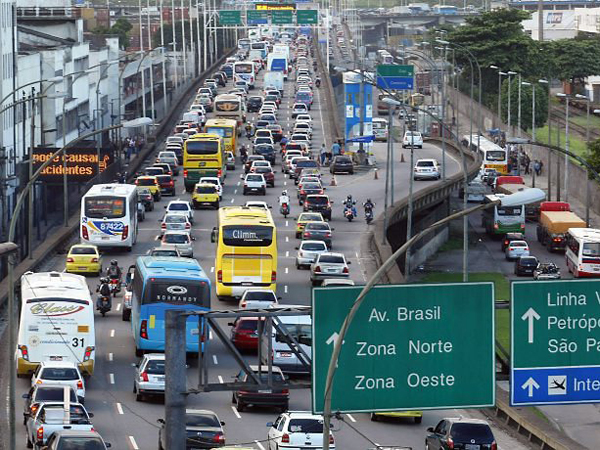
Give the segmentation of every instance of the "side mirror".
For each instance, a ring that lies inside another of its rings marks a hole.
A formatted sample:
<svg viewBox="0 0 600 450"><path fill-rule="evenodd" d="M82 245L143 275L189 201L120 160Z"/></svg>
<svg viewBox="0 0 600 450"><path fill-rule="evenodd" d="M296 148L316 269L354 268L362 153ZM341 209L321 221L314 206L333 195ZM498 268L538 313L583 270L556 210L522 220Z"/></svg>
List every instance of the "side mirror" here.
<svg viewBox="0 0 600 450"><path fill-rule="evenodd" d="M211 243L215 243L216 241L217 232L217 228L215 227L214 227L211 232Z"/></svg>
<svg viewBox="0 0 600 450"><path fill-rule="evenodd" d="M280 296L277 297L278 300L282 300L282 297Z"/></svg>
<svg viewBox="0 0 600 450"><path fill-rule="evenodd" d="M105 444L106 448L110 448L112 447L111 443L105 442Z"/></svg>
<svg viewBox="0 0 600 450"><path fill-rule="evenodd" d="M273 427L273 422L267 422L266 425L268 427Z"/></svg>
<svg viewBox="0 0 600 450"><path fill-rule="evenodd" d="M328 189L325 187L322 188L324 191Z"/></svg>
<svg viewBox="0 0 600 450"><path fill-rule="evenodd" d="M165 210L167 207L167 205L165 205L164 208Z"/></svg>
<svg viewBox="0 0 600 450"><path fill-rule="evenodd" d="M353 263L351 261L347 261L347 265L349 265Z"/></svg>
<svg viewBox="0 0 600 450"><path fill-rule="evenodd" d="M331 228L331 231L335 231L335 228Z"/></svg>
<svg viewBox="0 0 600 450"><path fill-rule="evenodd" d="M27 393L23 394L22 393L22 398L25 399L29 399L30 397L31 396Z"/></svg>
<svg viewBox="0 0 600 450"><path fill-rule="evenodd" d="M429 427L428 426L427 431L432 433L434 432L434 428L433 427Z"/></svg>
<svg viewBox="0 0 600 450"><path fill-rule="evenodd" d="M194 241L197 239L193 236L191 236L191 240Z"/></svg>
<svg viewBox="0 0 600 450"><path fill-rule="evenodd" d="M223 427L224 426L227 424L223 421L220 421L220 423Z"/></svg>
<svg viewBox="0 0 600 450"><path fill-rule="evenodd" d="M230 326L234 326L234 322L228 322L228 324L226 325Z"/></svg>
<svg viewBox="0 0 600 450"><path fill-rule="evenodd" d="M157 419L157 423L164 424L165 424L165 420L163 419Z"/></svg>
<svg viewBox="0 0 600 450"><path fill-rule="evenodd" d="M92 413L88 413L89 418L93 418L94 416L94 414Z"/></svg>
<svg viewBox="0 0 600 450"><path fill-rule="evenodd" d="M299 249L298 245L296 248L295 246L295 250L299 250Z"/></svg>

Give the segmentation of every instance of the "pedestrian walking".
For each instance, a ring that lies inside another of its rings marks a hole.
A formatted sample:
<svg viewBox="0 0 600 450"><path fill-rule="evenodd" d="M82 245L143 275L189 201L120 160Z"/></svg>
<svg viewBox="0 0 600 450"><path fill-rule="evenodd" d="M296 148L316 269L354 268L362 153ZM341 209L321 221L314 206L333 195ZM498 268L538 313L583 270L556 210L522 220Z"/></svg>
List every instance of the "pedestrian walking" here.
<svg viewBox="0 0 600 450"><path fill-rule="evenodd" d="M335 141L332 145L331 149L331 153L335 156L339 154L340 154L341 148L339 141Z"/></svg>

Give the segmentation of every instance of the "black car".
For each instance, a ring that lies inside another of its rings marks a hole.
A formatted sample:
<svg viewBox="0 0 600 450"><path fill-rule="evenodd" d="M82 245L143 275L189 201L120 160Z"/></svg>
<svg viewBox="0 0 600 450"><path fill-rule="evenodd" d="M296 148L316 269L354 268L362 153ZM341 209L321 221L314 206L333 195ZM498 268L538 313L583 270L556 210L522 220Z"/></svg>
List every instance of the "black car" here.
<svg viewBox="0 0 600 450"><path fill-rule="evenodd" d="M465 450L468 448L476 448L480 450L495 450L497 446L494 436L490 427L485 421L473 419L453 418L448 418L440 421L435 428L430 427L426 430L430 433L426 438L426 448L440 450L458 449Z"/></svg>
<svg viewBox="0 0 600 450"><path fill-rule="evenodd" d="M253 96L249 97L246 104L246 108L248 112L257 112L261 109L263 101L262 97L258 96Z"/></svg>
<svg viewBox="0 0 600 450"><path fill-rule="evenodd" d="M267 120L258 120L255 124L255 129L257 129L268 128L266 127L272 123Z"/></svg>
<svg viewBox="0 0 600 450"><path fill-rule="evenodd" d="M253 150L253 154L263 156L265 160L269 161L271 164L275 164L276 153L273 145L269 144L257 144Z"/></svg>
<svg viewBox="0 0 600 450"><path fill-rule="evenodd" d="M185 418L186 422L186 449L210 449L225 446L225 439L223 430L224 422L219 420L218 416L214 412L206 410L187 409ZM160 424L158 446L159 450L163 450L167 448L165 427L166 423L164 419L157 419Z"/></svg>
<svg viewBox="0 0 600 450"><path fill-rule="evenodd" d="M299 189L297 194L299 203L301 206L308 195L318 195L324 193L324 189L320 183L314 182L316 183L304 183L300 189Z"/></svg>
<svg viewBox="0 0 600 450"><path fill-rule="evenodd" d="M227 75L223 72L216 72L213 76L213 77L221 87L225 87L227 82Z"/></svg>
<svg viewBox="0 0 600 450"><path fill-rule="evenodd" d="M515 261L514 273L518 276L522 275L526 275L533 276L533 272L537 267L539 262L537 258L533 256L522 256Z"/></svg>
<svg viewBox="0 0 600 450"><path fill-rule="evenodd" d="M23 424L25 425L28 418L35 416L41 403L48 402L59 402L64 401L64 386L44 386L36 384L29 389L28 393L21 395L25 400L23 414ZM73 388L70 388L70 402L75 403L80 402L81 398L79 400Z"/></svg>
<svg viewBox="0 0 600 450"><path fill-rule="evenodd" d="M339 173L343 173L354 174L354 167L351 158L347 156L339 155L334 157L330 165L330 173L332 174Z"/></svg>
<svg viewBox="0 0 600 450"><path fill-rule="evenodd" d="M302 240L317 240L322 241L327 245L328 250L332 250L332 230L328 223L324 222L308 222L305 226L302 235Z"/></svg>
<svg viewBox="0 0 600 450"><path fill-rule="evenodd" d="M517 240L526 240L525 235L522 233L507 233L502 240L501 248L504 253L506 249L510 243L511 242Z"/></svg>
<svg viewBox="0 0 600 450"><path fill-rule="evenodd" d="M273 384L278 386L272 389L263 389L248 387L233 392L232 401L237 404L237 411L243 411L249 404L254 407L261 406L273 407L278 408L281 412L285 412L288 408L289 404L289 391L285 384L285 377L278 366L272 366L272 378ZM251 383L253 382L249 375L243 370L238 373L234 382L245 383ZM263 367L259 379L266 384L268 380L268 375ZM250 366L250 368L258 378L258 366Z"/></svg>
<svg viewBox="0 0 600 450"><path fill-rule="evenodd" d="M245 164L244 168L244 172L245 174L249 173L253 162L259 160L265 160L265 158L261 155L249 155Z"/></svg>
<svg viewBox="0 0 600 450"><path fill-rule="evenodd" d="M332 211L331 204L332 203L327 195L308 195L305 199L303 209L306 212L318 212L322 214L323 218L331 220Z"/></svg>
<svg viewBox="0 0 600 450"><path fill-rule="evenodd" d="M295 166L295 169L293 173L290 173L290 178L297 180L299 179L300 173L301 173L303 169L312 168L318 168L318 163L314 160L301 160L303 161L298 161ZM297 184L296 181L295 184Z"/></svg>
<svg viewBox="0 0 600 450"><path fill-rule="evenodd" d="M146 211L150 211L154 210L154 198L152 194L149 189L145 188L138 188L138 197L139 199L142 203L143 204Z"/></svg>
<svg viewBox="0 0 600 450"><path fill-rule="evenodd" d="M160 186L160 190L162 195L169 195L176 196L176 190L175 183L171 175L157 175L156 177Z"/></svg>

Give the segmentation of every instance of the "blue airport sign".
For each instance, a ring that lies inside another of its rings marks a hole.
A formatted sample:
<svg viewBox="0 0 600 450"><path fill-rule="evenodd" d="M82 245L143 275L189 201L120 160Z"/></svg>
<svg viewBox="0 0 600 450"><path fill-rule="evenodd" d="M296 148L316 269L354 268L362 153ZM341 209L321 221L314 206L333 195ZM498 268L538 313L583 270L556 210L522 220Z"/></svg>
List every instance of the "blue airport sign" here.
<svg viewBox="0 0 600 450"><path fill-rule="evenodd" d="M414 65L405 65L387 64L385 65L377 65L376 70L376 83L378 88L394 90L412 90L414 86Z"/></svg>
<svg viewBox="0 0 600 450"><path fill-rule="evenodd" d="M366 136L360 136L346 139L346 143L368 143L373 142L373 141L375 137L374 135L368 135Z"/></svg>

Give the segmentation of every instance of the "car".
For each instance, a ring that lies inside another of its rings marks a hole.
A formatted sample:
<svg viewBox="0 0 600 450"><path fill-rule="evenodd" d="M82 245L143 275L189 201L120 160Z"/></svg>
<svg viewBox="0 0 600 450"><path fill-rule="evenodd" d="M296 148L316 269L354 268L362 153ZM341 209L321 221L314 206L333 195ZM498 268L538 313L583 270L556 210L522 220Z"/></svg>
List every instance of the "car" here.
<svg viewBox="0 0 600 450"><path fill-rule="evenodd" d="M102 258L97 247L95 245L85 244L76 244L71 246L67 254L66 260L65 271L69 273L92 273L98 276L102 275Z"/></svg>
<svg viewBox="0 0 600 450"><path fill-rule="evenodd" d="M299 186L297 197L298 196L299 205L303 205L306 196L311 195L317 195L324 194L324 189L320 182L306 182Z"/></svg>
<svg viewBox="0 0 600 450"><path fill-rule="evenodd" d="M296 221L296 227L295 234L296 238L301 238L303 230L306 224L307 223L313 221L317 222L324 221L323 215L318 212L301 212Z"/></svg>
<svg viewBox="0 0 600 450"><path fill-rule="evenodd" d="M343 155L335 155L330 165L330 174L343 173L354 174L354 166L352 161L350 157Z"/></svg>
<svg viewBox="0 0 600 450"><path fill-rule="evenodd" d="M227 323L232 327L230 339L234 346L239 350L244 351L244 350L255 351L258 349L259 342L258 335L258 324L259 320L265 320L263 318L248 316L238 317L234 322Z"/></svg>
<svg viewBox="0 0 600 450"><path fill-rule="evenodd" d="M402 143L402 147L405 148L410 147L414 147L422 149L423 147L423 139L422 135L419 131L415 131L407 130L404 135Z"/></svg>
<svg viewBox="0 0 600 450"><path fill-rule="evenodd" d="M353 280L349 279L336 278L328 279L327 278L321 281L321 287L336 286L354 286L355 284Z"/></svg>
<svg viewBox="0 0 600 450"><path fill-rule="evenodd" d="M239 309L265 309L273 306L277 306L279 298L276 295L272 290L264 289L248 289L243 294L239 302Z"/></svg>
<svg viewBox="0 0 600 450"><path fill-rule="evenodd" d="M304 170L309 169L314 169L318 171L318 165L317 161L310 159L304 159L294 163L294 167L293 171L290 171L290 178L294 179L296 183L300 175Z"/></svg>
<svg viewBox="0 0 600 450"><path fill-rule="evenodd" d="M538 266L538 259L534 256L523 256L518 258L515 262L514 272L516 276L525 275L533 276L534 272Z"/></svg>
<svg viewBox="0 0 600 450"><path fill-rule="evenodd" d="M292 110L292 118L296 118L299 114L307 114L309 113L309 109L307 105L303 103L294 103Z"/></svg>
<svg viewBox="0 0 600 450"><path fill-rule="evenodd" d="M296 269L309 268L319 255L328 251L327 245L324 241L320 240L304 240L300 242L300 246L295 248L298 250L296 258Z"/></svg>
<svg viewBox="0 0 600 450"><path fill-rule="evenodd" d="M211 96L206 94L207 95L201 95L196 97L196 101L197 105L202 107L206 112L212 112L214 109L214 102ZM192 105L191 109L195 105Z"/></svg>
<svg viewBox="0 0 600 450"><path fill-rule="evenodd" d="M280 103L281 103L280 96L266 93L268 94L265 96L265 100L264 104L268 104L270 105L272 104L276 106L277 107L279 107Z"/></svg>
<svg viewBox="0 0 600 450"><path fill-rule="evenodd" d="M275 174L273 170L270 166L256 166L251 168L251 172L253 173L262 174L264 177L266 181L267 186L270 187L275 187Z"/></svg>
<svg viewBox="0 0 600 450"><path fill-rule="evenodd" d="M193 243L194 239L188 232L182 231L166 231L163 235L161 239L161 244L171 244L175 246L179 251L182 257L186 257L193 258Z"/></svg>
<svg viewBox="0 0 600 450"><path fill-rule="evenodd" d="M181 257L181 253L175 245L171 244L164 244L157 247L154 247L147 252L147 255L155 257Z"/></svg>
<svg viewBox="0 0 600 450"><path fill-rule="evenodd" d="M250 172L250 169L255 161L265 161L265 157L261 155L249 155L246 162L244 166L244 173L246 174Z"/></svg>
<svg viewBox="0 0 600 450"><path fill-rule="evenodd" d="M270 136L259 136L254 138L253 143L253 148L255 148L259 145L263 144L267 144L273 146L274 146L274 141L272 137Z"/></svg>
<svg viewBox="0 0 600 450"><path fill-rule="evenodd" d="M156 178L158 181L161 191L161 195L167 195L176 196L176 190L175 183L172 176L164 174L166 175L157 175Z"/></svg>
<svg viewBox="0 0 600 450"><path fill-rule="evenodd" d="M74 403L70 404L68 414L67 413L64 402L48 402L41 405L34 416L28 418L26 426L26 444L28 448L33 448L40 449L45 448L48 440L55 432L67 429L79 432L82 431L93 431L94 429L91 420L93 414L87 412L84 406L79 403Z"/></svg>
<svg viewBox="0 0 600 450"><path fill-rule="evenodd" d="M26 425L28 417L34 417L41 404L48 402L63 402L65 395L65 386L47 385L38 385L36 384L30 388L28 392L22 395L22 398L25 399L23 414L23 424ZM71 387L69 390L69 401L73 403L79 403L75 390Z"/></svg>
<svg viewBox="0 0 600 450"><path fill-rule="evenodd" d="M505 250L505 256L506 260L512 260L517 259L524 256L530 256L528 243L524 240L514 240L516 241L511 241Z"/></svg>
<svg viewBox="0 0 600 450"><path fill-rule="evenodd" d="M283 137L283 129L281 125L277 124L269 124L267 127L272 133L273 138L275 142L280 142Z"/></svg>
<svg viewBox="0 0 600 450"><path fill-rule="evenodd" d="M297 190L301 190L307 183L316 183L321 184L321 179L320 174L314 174L306 175L306 171L309 171L313 169L308 168L304 170L303 170L297 180Z"/></svg>
<svg viewBox="0 0 600 450"><path fill-rule="evenodd" d="M295 156L297 157L292 157L287 164L287 171L290 175L290 177L295 176L295 172L296 166L300 161L307 161L311 160L308 157L304 156Z"/></svg>
<svg viewBox="0 0 600 450"><path fill-rule="evenodd" d="M165 353L146 353L138 364L135 365L136 369L134 377L134 382L133 391L136 401L142 401L146 395L164 395L165 391Z"/></svg>
<svg viewBox="0 0 600 450"><path fill-rule="evenodd" d="M375 412L371 413L370 417L371 421L379 421L384 418L397 419L409 418L413 419L414 423L419 424L422 422L423 412L418 410L409 410L405 411L395 411Z"/></svg>
<svg viewBox="0 0 600 450"><path fill-rule="evenodd" d="M525 240L525 235L522 233L518 232L516 233L507 233L502 240L501 248L502 252L505 252L506 248L510 243L511 242L517 240Z"/></svg>
<svg viewBox="0 0 600 450"><path fill-rule="evenodd" d="M31 380L31 386L40 385L66 386L74 389L80 402L83 403L85 399L85 385L83 377L79 369L75 363L68 361L42 361L33 374Z"/></svg>
<svg viewBox="0 0 600 450"><path fill-rule="evenodd" d="M209 206L219 210L220 202L220 197L217 185L210 183L197 183L194 188L192 195L192 204L194 209L198 209L203 206Z"/></svg>
<svg viewBox="0 0 600 450"><path fill-rule="evenodd" d="M104 450L111 448L111 444L104 441L100 434L94 430L87 431L83 430L79 431L69 430L60 430L53 433L47 441L47 445L43 450L85 449L96 450Z"/></svg>
<svg viewBox="0 0 600 450"><path fill-rule="evenodd" d="M276 152L273 144L264 143L262 144L258 144L254 146L253 150L253 154L262 156L268 161L274 164L276 159Z"/></svg>
<svg viewBox="0 0 600 450"><path fill-rule="evenodd" d="M222 200L222 193L223 189L222 187L221 180L219 177L215 177L209 176L211 177L201 177L199 181L199 183L206 183L215 185L216 188L219 195L219 200Z"/></svg>
<svg viewBox="0 0 600 450"><path fill-rule="evenodd" d="M167 213L172 213L185 215L188 219L190 223L194 224L194 213L193 209L188 201L180 200L172 200L165 208Z"/></svg>
<svg viewBox="0 0 600 450"><path fill-rule="evenodd" d="M269 129L257 129L254 135L255 140L257 138L267 137L271 139L273 138L272 133Z"/></svg>
<svg viewBox="0 0 600 450"><path fill-rule="evenodd" d="M282 172L287 173L289 173L292 167L292 161L296 158L302 158L309 159L304 155L303 155L301 151L293 150L295 151L289 150L291 151L286 151L284 154L284 158L282 162Z"/></svg>
<svg viewBox="0 0 600 450"><path fill-rule="evenodd" d="M241 412L245 410L248 405L255 407L273 407L279 409L281 413L287 411L289 404L289 390L285 384L286 378L280 368L276 366L272 366L272 381L280 386L276 388L268 389L262 389L250 387L233 391L232 402L236 404L237 410ZM268 374L264 367L262 369L259 374L259 367L255 365L249 365L250 369L260 381L266 384L268 380ZM249 375L245 370L241 370L236 376L234 381L240 383L246 383L251 385L253 382Z"/></svg>
<svg viewBox="0 0 600 450"><path fill-rule="evenodd" d="M180 214L174 214L165 214L161 222L161 232L163 233L167 231L184 231L190 234L192 226L187 216Z"/></svg>
<svg viewBox="0 0 600 450"><path fill-rule="evenodd" d="M263 174L253 173L248 173L245 177L243 187L243 195L247 195L250 193L257 193L262 195L266 195L267 184L265 178Z"/></svg>
<svg viewBox="0 0 600 450"><path fill-rule="evenodd" d="M138 176L135 181L135 185L138 186L147 188L152 194L155 202L160 201L161 197L161 193L159 184L156 176Z"/></svg>
<svg viewBox="0 0 600 450"><path fill-rule="evenodd" d="M192 409L186 409L185 417L186 439L186 449L210 449L225 446L225 437L223 427L226 423L219 420L218 416L213 412L208 410ZM165 450L166 446L166 431L165 427L166 423L164 419L157 419L161 426L159 429L158 450Z"/></svg>
<svg viewBox="0 0 600 450"><path fill-rule="evenodd" d="M245 202L244 206L250 208L259 208L267 211L271 209L271 206L267 204L267 203L263 201L250 200Z"/></svg>
<svg viewBox="0 0 600 450"><path fill-rule="evenodd" d="M277 119L274 113L265 113L260 115L259 120L267 121L269 124L273 124L277 123Z"/></svg>
<svg viewBox="0 0 600 450"><path fill-rule="evenodd" d="M296 117L296 121L299 122L299 121L306 122L310 124L312 124L312 119L310 115L311 114L305 113L307 114L298 114Z"/></svg>
<svg viewBox="0 0 600 450"><path fill-rule="evenodd" d="M426 448L444 450L462 448L466 449L495 450L497 445L494 435L488 423L483 420L464 418L447 418L443 419L434 427L430 427L426 430L430 433L426 436L425 442Z"/></svg>
<svg viewBox="0 0 600 450"><path fill-rule="evenodd" d="M426 179L430 179L439 180L441 176L440 166L436 159L418 159L413 169L413 180Z"/></svg>
<svg viewBox="0 0 600 450"><path fill-rule="evenodd" d="M274 450L286 448L295 449L323 449L323 417L320 415L315 415L310 412L294 411L289 411L279 415L275 421L267 423L268 431L267 450ZM335 449L335 440L333 434L330 434L329 439L330 449Z"/></svg>
<svg viewBox="0 0 600 450"><path fill-rule="evenodd" d="M312 147L311 140L309 136L305 134L297 133L295 133L291 135L290 140L296 142L300 142L306 144L309 150Z"/></svg>
<svg viewBox="0 0 600 450"><path fill-rule="evenodd" d="M328 278L349 278L349 266L350 262L347 262L345 256L341 253L326 252L318 255L316 259L311 265L310 269L311 273L310 277L312 285L315 286L319 285L321 280Z"/></svg>
<svg viewBox="0 0 600 450"><path fill-rule="evenodd" d="M263 97L259 96L250 96L247 101L246 106L248 112L258 112L262 106L263 101Z"/></svg>
<svg viewBox="0 0 600 450"><path fill-rule="evenodd" d="M304 202L303 207L304 212L317 212L321 213L324 218L331 221L332 210L331 206L333 202L328 199L330 198L326 195L307 195Z"/></svg>
<svg viewBox="0 0 600 450"><path fill-rule="evenodd" d="M313 133L312 127L309 122L300 121L296 119L295 125L294 126L293 133L300 132L304 131L307 135L308 134L311 138Z"/></svg>
<svg viewBox="0 0 600 450"><path fill-rule="evenodd" d="M169 165L171 164L155 162L157 163L154 163L153 167L159 167L164 169L164 174L170 175L174 175L174 173L173 168Z"/></svg>
<svg viewBox="0 0 600 450"><path fill-rule="evenodd" d="M324 242L330 251L332 247L332 232L333 230L327 222L323 221L324 222L307 222L304 228L302 235L302 240L319 240Z"/></svg>
<svg viewBox="0 0 600 450"><path fill-rule="evenodd" d="M215 96L214 95L212 89L208 87L200 87L199 89L198 87L197 94L200 95L205 95L211 97L211 98Z"/></svg>
<svg viewBox="0 0 600 450"><path fill-rule="evenodd" d="M227 170L235 170L235 157L233 153L234 152L228 151L226 153L226 158L227 158L226 162L226 166Z"/></svg>
<svg viewBox="0 0 600 450"><path fill-rule="evenodd" d="M150 167L146 167L143 171L144 175L151 176L161 175L165 174L165 170L161 167L151 166Z"/></svg>
<svg viewBox="0 0 600 450"><path fill-rule="evenodd" d="M150 191L150 190L144 187L138 187L137 190L138 194L138 198L142 203L143 204L146 211L153 211L154 209L154 197Z"/></svg>
<svg viewBox="0 0 600 450"><path fill-rule="evenodd" d="M178 163L177 156L174 151L160 151L155 162L160 163L164 163L169 164L173 171L173 175L177 176L179 173L179 167Z"/></svg>

